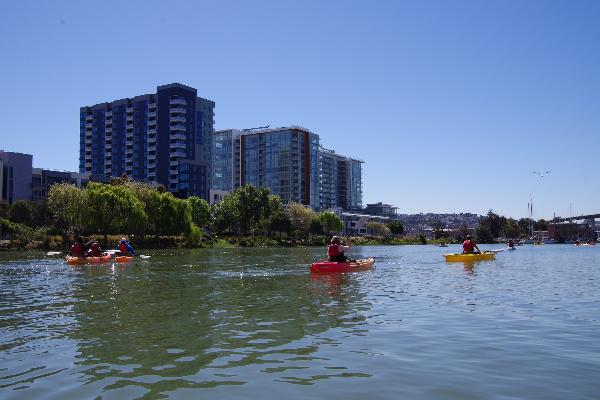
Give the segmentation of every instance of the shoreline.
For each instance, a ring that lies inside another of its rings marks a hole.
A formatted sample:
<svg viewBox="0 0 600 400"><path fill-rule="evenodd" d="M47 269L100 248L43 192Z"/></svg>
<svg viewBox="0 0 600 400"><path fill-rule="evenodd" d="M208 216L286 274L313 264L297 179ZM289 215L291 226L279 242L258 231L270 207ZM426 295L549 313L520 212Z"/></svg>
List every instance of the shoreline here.
<svg viewBox="0 0 600 400"><path fill-rule="evenodd" d="M296 247L325 247L329 242L330 236L314 236L298 239L278 239L260 236L237 236L209 238L205 237L198 245L189 245L185 236L172 236L168 237L159 237L157 242L155 238L129 238L136 250L160 250L206 248L273 248ZM438 239L424 240L418 237L387 237L365 236L346 237L346 242L353 246L390 246L439 244L443 242L450 245L451 241ZM67 245L62 237L54 236L43 241L32 240L26 243L20 240L0 240L0 251L68 251ZM101 247L105 249L111 249L116 246L120 238L128 235L112 235L108 237L107 245ZM84 237L84 241L97 240L102 243L104 238L97 236ZM70 244L73 238L69 237L66 242Z"/></svg>

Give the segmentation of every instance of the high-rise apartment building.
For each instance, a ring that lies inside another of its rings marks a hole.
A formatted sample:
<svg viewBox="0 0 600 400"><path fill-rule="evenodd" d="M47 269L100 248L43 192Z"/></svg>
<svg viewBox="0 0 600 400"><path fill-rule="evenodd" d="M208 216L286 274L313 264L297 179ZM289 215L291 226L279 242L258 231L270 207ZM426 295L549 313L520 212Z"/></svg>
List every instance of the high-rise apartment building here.
<svg viewBox="0 0 600 400"><path fill-rule="evenodd" d="M181 197L195 195L208 199L211 174L210 168L214 119L214 102L197 96L197 89L180 84L174 83L157 87L156 93L143 95L80 108L80 173L89 173L93 176L117 177L125 174L131 179L164 185L169 191Z"/></svg>
<svg viewBox="0 0 600 400"><path fill-rule="evenodd" d="M295 202L319 208L319 187L318 164L319 136L304 128L292 126L291 127L250 129L239 131L232 131L228 139L232 147L231 178L232 186L230 190L248 184L258 187L266 187L281 198L284 203ZM223 162L220 167L216 162L217 168L228 168L227 163ZM229 154L227 149L222 156Z"/></svg>
<svg viewBox="0 0 600 400"><path fill-rule="evenodd" d="M345 210L358 210L362 208L362 165L363 161L338 154L331 150L319 148L320 206L321 209L335 208L339 207Z"/></svg>
<svg viewBox="0 0 600 400"><path fill-rule="evenodd" d="M333 151L321 148L319 136L304 128L294 126L271 129L267 128L257 128L242 130L233 129L218 131L213 134L213 173L211 191L211 203L219 201L225 194L246 184L258 187L266 187L279 196L285 204L292 201L308 205L315 209L340 208L346 210L357 210L362 208L362 161L337 154Z"/></svg>

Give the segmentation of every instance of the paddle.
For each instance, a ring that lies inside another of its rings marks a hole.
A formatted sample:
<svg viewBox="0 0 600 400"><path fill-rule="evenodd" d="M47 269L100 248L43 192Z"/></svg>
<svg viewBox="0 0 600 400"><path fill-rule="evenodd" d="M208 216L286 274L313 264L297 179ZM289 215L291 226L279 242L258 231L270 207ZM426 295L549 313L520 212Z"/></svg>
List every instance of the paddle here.
<svg viewBox="0 0 600 400"><path fill-rule="evenodd" d="M62 255L63 253L63 251L50 251L45 254L48 256L53 256Z"/></svg>

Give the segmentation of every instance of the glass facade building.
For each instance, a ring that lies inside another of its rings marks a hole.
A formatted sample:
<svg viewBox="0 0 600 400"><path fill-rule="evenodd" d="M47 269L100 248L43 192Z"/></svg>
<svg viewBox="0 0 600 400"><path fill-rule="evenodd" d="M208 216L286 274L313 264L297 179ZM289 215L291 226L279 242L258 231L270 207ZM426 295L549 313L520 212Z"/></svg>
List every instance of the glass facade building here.
<svg viewBox="0 0 600 400"><path fill-rule="evenodd" d="M339 208L346 210L362 210L362 161L338 154L331 150L320 148L319 153L320 196L320 209Z"/></svg>
<svg viewBox="0 0 600 400"><path fill-rule="evenodd" d="M318 171L319 160L318 156L319 142L319 136L301 127L292 126L280 128L237 131L239 133L231 136L232 150L232 189L248 184L258 187L266 187L279 196L284 203L296 202L318 208L320 185Z"/></svg>
<svg viewBox="0 0 600 400"><path fill-rule="evenodd" d="M112 177L127 175L130 179L163 185L166 189L180 197L195 195L208 199L211 175L212 136L214 123L214 102L197 96L197 89L175 83L157 87L156 93L143 95L80 108L80 130L79 171L93 176Z"/></svg>
<svg viewBox="0 0 600 400"><path fill-rule="evenodd" d="M272 129L264 128L257 128L242 130L233 129L218 131L213 134L211 203L219 201L225 194L246 184L268 188L280 197L284 203L295 202L311 206L314 210L334 208L340 208L346 210L357 210L362 208L362 161L340 155L321 147L319 136L304 128L292 126Z"/></svg>

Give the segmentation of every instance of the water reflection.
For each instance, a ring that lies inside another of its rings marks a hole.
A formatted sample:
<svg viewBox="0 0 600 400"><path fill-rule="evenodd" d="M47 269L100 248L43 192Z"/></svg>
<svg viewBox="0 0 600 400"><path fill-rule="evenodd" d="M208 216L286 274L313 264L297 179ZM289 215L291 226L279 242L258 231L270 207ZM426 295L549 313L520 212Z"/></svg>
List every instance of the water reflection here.
<svg viewBox="0 0 600 400"><path fill-rule="evenodd" d="M74 286L75 296L74 312L78 326L68 336L78 343L77 365L84 367L81 371L87 384L101 382L105 390L120 390L132 385L141 385L151 397L178 388L245 384L258 367L260 372L274 375L273 379L302 384L325 378L328 374L308 375L308 369L321 345L332 345L319 336L330 329L344 328L346 333L363 334L357 327L366 320L360 312L369 308L358 281L350 276L331 277L330 281L312 281L305 267L310 260L301 252L296 258L269 259L265 264L261 252L229 254L224 257L215 251L192 257L177 255L177 262L167 258L148 269L137 265L78 268L81 275Z"/></svg>
<svg viewBox="0 0 600 400"><path fill-rule="evenodd" d="M253 398L265 395L266 386L272 397L307 398L306 386L319 397L390 398L554 398L559 391L566 398L597 398L600 347L598 309L600 277L597 260L600 249L583 252L559 245L500 254L495 262L447 265L440 249L430 246L374 247L362 248L363 255L374 255L377 261L374 271L346 275L312 276L306 271L311 261L322 257L322 249L251 249L152 252L150 263L72 268L57 260L28 259L17 261L0 261L0 392L2 398L197 398Z"/></svg>

